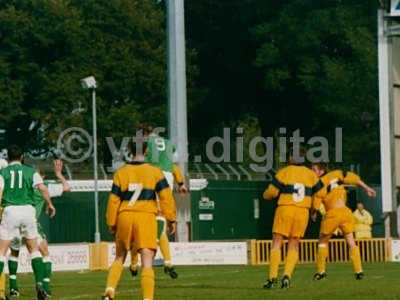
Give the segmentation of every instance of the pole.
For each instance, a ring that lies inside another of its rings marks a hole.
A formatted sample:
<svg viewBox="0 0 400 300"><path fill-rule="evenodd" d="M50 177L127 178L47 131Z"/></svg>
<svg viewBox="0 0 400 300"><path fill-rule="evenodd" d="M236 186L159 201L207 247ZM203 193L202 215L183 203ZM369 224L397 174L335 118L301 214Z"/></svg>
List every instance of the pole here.
<svg viewBox="0 0 400 300"><path fill-rule="evenodd" d="M186 65L185 40L184 0L166 0L167 7L168 47L168 89L169 111L169 134L170 140L176 145L177 161L187 179L188 169L187 165L188 157L187 109ZM177 237L178 241L187 242L189 239L189 228L188 223L191 219L190 212L190 200L176 197L178 225L177 228Z"/></svg>
<svg viewBox="0 0 400 300"><path fill-rule="evenodd" d="M98 182L98 161L97 138L97 114L96 95L96 91L94 87L92 90L92 111L93 133L93 149L94 153L93 154L94 176L94 190L95 212L95 235L94 237L95 243L100 243L101 239L99 227L99 205Z"/></svg>
<svg viewBox="0 0 400 300"><path fill-rule="evenodd" d="M187 123L187 98L186 75L185 31L184 8L184 0L167 0L168 30L168 75L169 123L169 134L171 141L177 146L178 162L186 177L187 173L188 142Z"/></svg>

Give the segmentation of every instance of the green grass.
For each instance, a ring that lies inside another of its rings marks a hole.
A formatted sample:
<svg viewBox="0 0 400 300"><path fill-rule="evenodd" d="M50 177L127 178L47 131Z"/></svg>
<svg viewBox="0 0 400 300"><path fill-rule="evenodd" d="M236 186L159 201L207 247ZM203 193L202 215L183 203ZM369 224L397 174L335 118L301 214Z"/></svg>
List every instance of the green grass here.
<svg viewBox="0 0 400 300"><path fill-rule="evenodd" d="M367 264L363 267L366 274L365 280L359 281L354 280L350 264L329 265L328 279L320 282L313 282L314 265L299 265L294 276L292 289L286 290L266 290L260 289L266 277L266 267L235 266L219 267L178 267L179 279L173 280L163 274L161 268L156 268L156 299L167 300L178 299L203 300L262 299L309 300L316 299L321 300L338 299L342 300L347 299L355 300L360 299L400 299L400 264L389 263L385 264ZM53 281L53 299L60 300L99 299L105 284L106 272L63 272L54 274ZM140 299L139 279L132 280L126 269L117 291L117 300ZM33 278L29 275L20 275L20 284L22 295L19 299L23 300L34 299L31 284Z"/></svg>

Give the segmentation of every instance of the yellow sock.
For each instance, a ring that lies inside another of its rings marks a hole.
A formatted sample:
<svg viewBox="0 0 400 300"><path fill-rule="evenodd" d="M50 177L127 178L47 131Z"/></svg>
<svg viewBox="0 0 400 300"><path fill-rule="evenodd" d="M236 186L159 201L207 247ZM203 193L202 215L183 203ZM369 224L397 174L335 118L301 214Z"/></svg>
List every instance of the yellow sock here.
<svg viewBox="0 0 400 300"><path fill-rule="evenodd" d="M359 273L362 272L362 266L360 253L359 248L360 247L356 246L352 248L351 248L350 252L350 256L353 264L353 269L355 273Z"/></svg>
<svg viewBox="0 0 400 300"><path fill-rule="evenodd" d="M281 259L281 250L279 249L272 249L270 255L269 277L269 279L274 279L278 277L278 272Z"/></svg>
<svg viewBox="0 0 400 300"><path fill-rule="evenodd" d="M318 246L317 263L316 261L317 267L317 271L318 273L322 273L326 272L326 262L328 255L328 245L326 244L319 244Z"/></svg>
<svg viewBox="0 0 400 300"><path fill-rule="evenodd" d="M141 274L141 285L142 289L143 297L144 300L153 300L154 294L154 287L155 283L154 274L154 270L151 268L143 268Z"/></svg>
<svg viewBox="0 0 400 300"><path fill-rule="evenodd" d="M286 258L286 262L284 271L284 275L288 276L290 279L293 273L293 272L298 260L298 251L296 250L289 250Z"/></svg>
<svg viewBox="0 0 400 300"><path fill-rule="evenodd" d="M6 278L5 273L2 273L0 276L0 297L5 298L6 286Z"/></svg>
<svg viewBox="0 0 400 300"><path fill-rule="evenodd" d="M109 271L107 279L107 283L106 288L105 295L108 295L114 298L115 290L118 284L123 270L123 266L122 262L118 261L114 261L109 270Z"/></svg>
<svg viewBox="0 0 400 300"><path fill-rule="evenodd" d="M160 236L159 243L160 250L164 260L164 265L167 266L171 266L172 264L170 251L170 247L168 237L166 233L164 233Z"/></svg>

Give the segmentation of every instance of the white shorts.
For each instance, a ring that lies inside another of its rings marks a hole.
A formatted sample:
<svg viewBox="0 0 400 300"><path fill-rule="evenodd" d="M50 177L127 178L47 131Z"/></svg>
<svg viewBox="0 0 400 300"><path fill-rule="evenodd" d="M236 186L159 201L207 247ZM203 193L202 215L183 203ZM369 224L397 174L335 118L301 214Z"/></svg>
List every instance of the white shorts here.
<svg viewBox="0 0 400 300"><path fill-rule="evenodd" d="M174 187L174 178L172 172L163 171L163 173L171 189L172 191Z"/></svg>
<svg viewBox="0 0 400 300"><path fill-rule="evenodd" d="M36 216L36 212L33 206L29 205L25 205L23 206L9 206L4 209L3 214L2 220L0 226L0 239L10 241L16 238L36 239L38 235Z"/></svg>

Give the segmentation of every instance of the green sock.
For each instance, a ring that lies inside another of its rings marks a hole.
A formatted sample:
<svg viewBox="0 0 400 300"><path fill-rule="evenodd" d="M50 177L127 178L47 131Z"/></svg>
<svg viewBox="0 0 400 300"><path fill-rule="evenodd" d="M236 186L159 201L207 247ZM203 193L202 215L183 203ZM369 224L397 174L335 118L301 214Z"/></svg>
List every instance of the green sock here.
<svg viewBox="0 0 400 300"><path fill-rule="evenodd" d="M48 294L51 294L50 285L52 270L52 263L49 257L45 257L44 259L43 257L44 270L43 287Z"/></svg>
<svg viewBox="0 0 400 300"><path fill-rule="evenodd" d="M10 256L8 260L9 276L9 285L10 289L18 290L17 277L18 261L18 257L12 256Z"/></svg>
<svg viewBox="0 0 400 300"><path fill-rule="evenodd" d="M0 256L0 274L1 274L3 273L6 259L4 256Z"/></svg>
<svg viewBox="0 0 400 300"><path fill-rule="evenodd" d="M43 281L44 271L44 266L42 257L41 257L39 252L35 252L31 254L31 265L34 273L35 281L37 285L42 285Z"/></svg>

